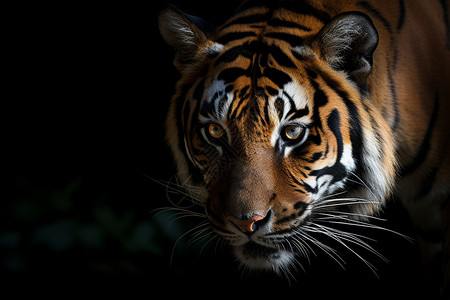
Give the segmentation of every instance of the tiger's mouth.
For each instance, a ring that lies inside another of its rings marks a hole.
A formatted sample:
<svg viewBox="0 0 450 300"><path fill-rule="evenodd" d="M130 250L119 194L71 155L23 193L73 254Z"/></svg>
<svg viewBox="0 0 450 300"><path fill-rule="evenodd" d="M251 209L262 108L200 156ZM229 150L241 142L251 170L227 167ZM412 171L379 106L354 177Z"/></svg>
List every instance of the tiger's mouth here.
<svg viewBox="0 0 450 300"><path fill-rule="evenodd" d="M283 270L287 270L296 264L296 257L295 246L297 241L291 241L301 226L309 221L311 216L311 209L305 208L300 215L295 218L285 218L290 227L286 228L274 228L275 221L275 213L271 208L263 218L255 221L251 218L247 220L239 220L243 223L245 223L249 226L244 226L235 220L234 222L229 222L227 228L222 228L218 226L214 226L214 220L213 216L209 215L211 223L214 229L226 239L231 247L235 256L244 268L251 270L271 270L278 274L283 273Z"/></svg>
<svg viewBox="0 0 450 300"><path fill-rule="evenodd" d="M277 273L280 269L285 267L291 264L294 258L294 254L286 250L273 247L267 246L251 241L239 246L233 246L235 255L239 260L243 266L252 269L262 269L264 270L271 269Z"/></svg>

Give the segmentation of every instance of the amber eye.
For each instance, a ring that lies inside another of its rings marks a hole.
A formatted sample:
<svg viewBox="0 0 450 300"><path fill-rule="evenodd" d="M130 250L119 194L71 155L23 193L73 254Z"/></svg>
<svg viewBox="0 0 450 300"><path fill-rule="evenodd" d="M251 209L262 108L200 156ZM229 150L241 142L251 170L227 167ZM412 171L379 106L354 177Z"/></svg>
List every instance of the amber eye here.
<svg viewBox="0 0 450 300"><path fill-rule="evenodd" d="M221 138L224 134L224 130L220 125L213 123L212 123L208 125L208 132L210 136L216 139L217 139Z"/></svg>
<svg viewBox="0 0 450 300"><path fill-rule="evenodd" d="M298 125L289 125L285 127L284 126L283 132L284 130L284 136L286 140L295 140L302 136L302 127Z"/></svg>

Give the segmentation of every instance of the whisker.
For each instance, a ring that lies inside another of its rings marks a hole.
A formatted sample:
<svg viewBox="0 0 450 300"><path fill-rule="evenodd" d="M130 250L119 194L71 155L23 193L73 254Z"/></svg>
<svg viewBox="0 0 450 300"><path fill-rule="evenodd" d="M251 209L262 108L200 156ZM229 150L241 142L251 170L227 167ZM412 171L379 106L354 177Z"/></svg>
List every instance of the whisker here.
<svg viewBox="0 0 450 300"><path fill-rule="evenodd" d="M183 234L176 240L172 249L171 255L170 258L170 265L172 265L174 253L177 245L182 238L189 234L193 231L197 230L202 227L209 226L208 222L206 221L203 222L187 231Z"/></svg>
<svg viewBox="0 0 450 300"><path fill-rule="evenodd" d="M213 233L209 227L206 227L193 234L192 235L186 246L187 247L195 243L199 243L199 242Z"/></svg>
<svg viewBox="0 0 450 300"><path fill-rule="evenodd" d="M413 242L415 240L403 234L391 229L369 223L367 223L351 219L347 219L345 220L349 222L340 221L324 220L324 222L326 222L334 224L348 225L358 227L368 228L380 230L392 233L397 235L409 241Z"/></svg>
<svg viewBox="0 0 450 300"><path fill-rule="evenodd" d="M369 262L354 250L345 243L340 236L336 235L335 233L331 231L329 227L315 223L310 223L313 225L322 229L324 229L323 230L319 232L325 235L326 235L337 242L343 246L347 249L357 257L374 273L377 278L378 276L376 272L376 268Z"/></svg>
<svg viewBox="0 0 450 300"><path fill-rule="evenodd" d="M297 238L298 237L293 237L294 243L296 247L302 254L302 256L306 258L308 262L308 264L311 264L309 253L311 253L315 256L317 256L313 249L312 250L311 246Z"/></svg>
<svg viewBox="0 0 450 300"><path fill-rule="evenodd" d="M186 214L186 215L194 217L206 218L208 217L204 214L181 208L175 207L163 207L159 208L153 209L151 213L153 217L155 217L162 213L168 212L172 214L172 211L176 212L177 214L182 213Z"/></svg>
<svg viewBox="0 0 450 300"><path fill-rule="evenodd" d="M372 203L374 202L363 199L353 198L343 198L339 199L327 200L323 203L320 203L316 206L313 207L316 209L321 209L331 207L344 206L353 205L370 204L374 204ZM325 204L327 203L331 203L334 202L338 202L334 204Z"/></svg>
<svg viewBox="0 0 450 300"><path fill-rule="evenodd" d="M295 261L294 265L297 266L299 266L306 275L306 271L302 264L296 259L298 258L293 257L294 262Z"/></svg>
<svg viewBox="0 0 450 300"><path fill-rule="evenodd" d="M361 237L366 238L363 236L340 230L335 228L327 227L328 230L333 232L337 235L344 240L345 240L361 247L365 249L374 254L387 263L388 261L382 254L377 251L371 246L365 242L361 239L358 237ZM368 239L374 241L376 240L370 239Z"/></svg>
<svg viewBox="0 0 450 300"><path fill-rule="evenodd" d="M318 202L317 205L329 203L346 201L350 203L355 203L353 202L362 203L373 203L373 201L361 198L349 197L345 197L347 198L334 198L321 201L316 201Z"/></svg>
<svg viewBox="0 0 450 300"><path fill-rule="evenodd" d="M168 223L166 231L167 230L168 230L171 225L177 221L184 218L193 217L193 215L187 214L183 212L179 212L172 215L173 219Z"/></svg>
<svg viewBox="0 0 450 300"><path fill-rule="evenodd" d="M202 188L184 183L180 185L175 177L175 182L155 179L143 173L141 174L152 181L157 183L165 187L168 193L175 194L187 197L191 200L196 204L202 205L206 201L206 197L202 194Z"/></svg>
<svg viewBox="0 0 450 300"><path fill-rule="evenodd" d="M376 220L379 221L387 222L387 219L385 219L369 215L365 214L358 213L354 213L341 211L332 211L332 213L328 214L326 214L335 218L340 218L348 220L350 218L346 218L342 216L337 216L332 214L337 214L346 216L355 217L359 217ZM316 212L316 214L324 214L326 213L320 212Z"/></svg>
<svg viewBox="0 0 450 300"><path fill-rule="evenodd" d="M200 248L199 256L200 256L203 250L207 245L209 243L213 240L218 237L218 234L217 234L213 232L209 232L207 236L209 235L211 235L212 233L213 236L204 243L201 249ZM203 238L207 237L206 236L204 237Z"/></svg>
<svg viewBox="0 0 450 300"><path fill-rule="evenodd" d="M301 233L303 238L308 239L306 240L310 241L321 250L333 259L341 268L345 270L345 268L343 264L345 264L345 261L338 255L336 250L324 244L312 236L311 236L305 232L306 233ZM322 230L318 230L308 226L309 225L304 225L305 229L311 232L321 233L323 234ZM296 232L299 233L301 232Z"/></svg>
<svg viewBox="0 0 450 300"><path fill-rule="evenodd" d="M214 253L217 254L217 249L219 246L220 243L220 249L223 250L223 245L226 241L226 239L222 238L221 238L220 234L216 234L218 233L215 234L218 236L218 239L214 248Z"/></svg>
<svg viewBox="0 0 450 300"><path fill-rule="evenodd" d="M361 184L371 193L374 198L374 199L378 199L378 198L368 185L355 173L354 172L350 172L350 174L356 177L360 182L360 184ZM354 182L357 183L359 182Z"/></svg>
<svg viewBox="0 0 450 300"><path fill-rule="evenodd" d="M377 240L364 235L359 234L351 232L346 232L346 234L362 239L368 240L371 241L376 242ZM319 222L331 223L328 218L325 217L325 218L318 219ZM347 224L345 225L349 225L351 224Z"/></svg>
<svg viewBox="0 0 450 300"><path fill-rule="evenodd" d="M348 192L346 191L343 191L339 192L332 194L322 197L321 198L316 201L318 202L322 202L320 201L324 200L334 197L345 194Z"/></svg>

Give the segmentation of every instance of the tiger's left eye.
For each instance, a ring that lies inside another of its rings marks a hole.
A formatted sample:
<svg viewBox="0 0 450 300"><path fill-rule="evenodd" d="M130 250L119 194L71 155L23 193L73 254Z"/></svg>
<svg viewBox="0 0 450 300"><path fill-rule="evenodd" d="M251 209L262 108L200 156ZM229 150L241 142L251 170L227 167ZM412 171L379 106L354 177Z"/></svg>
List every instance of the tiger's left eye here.
<svg viewBox="0 0 450 300"><path fill-rule="evenodd" d="M299 138L302 134L302 127L298 125L289 125L285 127L284 127L283 131L285 139L288 140L295 140Z"/></svg>
<svg viewBox="0 0 450 300"><path fill-rule="evenodd" d="M221 138L224 134L224 130L220 125L213 123L212 123L208 125L208 132L210 136L216 139L217 139Z"/></svg>

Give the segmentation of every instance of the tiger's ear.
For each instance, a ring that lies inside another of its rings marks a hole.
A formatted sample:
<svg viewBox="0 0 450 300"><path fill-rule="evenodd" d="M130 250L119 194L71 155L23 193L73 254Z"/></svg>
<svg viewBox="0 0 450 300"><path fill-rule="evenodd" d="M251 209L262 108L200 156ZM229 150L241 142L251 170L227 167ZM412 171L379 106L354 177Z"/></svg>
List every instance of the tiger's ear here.
<svg viewBox="0 0 450 300"><path fill-rule="evenodd" d="M367 79L372 67L372 56L378 44L378 34L370 18L365 14L358 12L346 12L335 17L321 29L314 41L319 48L322 56L330 65L333 69L347 72L352 79L362 88L366 88Z"/></svg>
<svg viewBox="0 0 450 300"><path fill-rule="evenodd" d="M200 18L186 14L174 6L171 5L160 13L159 18L159 29L162 36L165 41L176 50L176 56L174 62L175 66L179 71L183 71L188 65L196 61L203 54L206 47L211 47L213 43L207 37L215 30L215 26Z"/></svg>

